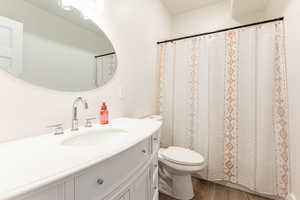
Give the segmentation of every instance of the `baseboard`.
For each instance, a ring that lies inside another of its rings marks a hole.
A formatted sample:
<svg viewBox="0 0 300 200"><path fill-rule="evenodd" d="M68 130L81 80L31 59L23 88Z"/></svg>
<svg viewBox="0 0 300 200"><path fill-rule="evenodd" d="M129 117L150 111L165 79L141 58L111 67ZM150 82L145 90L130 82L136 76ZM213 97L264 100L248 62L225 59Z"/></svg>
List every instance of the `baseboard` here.
<svg viewBox="0 0 300 200"><path fill-rule="evenodd" d="M296 198L293 194L289 194L287 198L287 200L296 200Z"/></svg>

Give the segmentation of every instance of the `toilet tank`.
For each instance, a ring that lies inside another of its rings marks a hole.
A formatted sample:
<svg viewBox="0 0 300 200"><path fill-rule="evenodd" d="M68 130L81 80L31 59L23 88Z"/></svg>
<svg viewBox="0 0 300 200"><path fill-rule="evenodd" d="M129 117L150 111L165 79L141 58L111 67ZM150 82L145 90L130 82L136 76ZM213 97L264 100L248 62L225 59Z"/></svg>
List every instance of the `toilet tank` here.
<svg viewBox="0 0 300 200"><path fill-rule="evenodd" d="M161 115L151 115L145 118L146 119L153 119L158 121L162 121L162 119L163 119Z"/></svg>

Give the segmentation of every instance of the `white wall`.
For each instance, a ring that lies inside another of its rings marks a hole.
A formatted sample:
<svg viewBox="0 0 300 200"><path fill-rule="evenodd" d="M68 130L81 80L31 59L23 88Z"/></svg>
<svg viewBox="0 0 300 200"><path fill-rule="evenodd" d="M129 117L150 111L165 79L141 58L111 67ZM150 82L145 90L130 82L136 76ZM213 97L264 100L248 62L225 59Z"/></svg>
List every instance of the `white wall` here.
<svg viewBox="0 0 300 200"><path fill-rule="evenodd" d="M241 24L255 22L264 18L263 13L257 13L246 16L240 17L237 19L232 18L231 11L231 5L229 0L224 0L210 6L208 6L178 15L173 18L172 31L173 37L178 37L205 32L213 31L234 26L241 25Z"/></svg>
<svg viewBox="0 0 300 200"><path fill-rule="evenodd" d="M97 22L103 31L108 35L112 42L118 55L118 60L119 64L117 72L112 81L102 88L87 92L75 93L59 92L38 87L13 77L7 73L0 70L0 123L1 127L0 136L0 142L4 142L15 139L48 133L50 131L44 127L48 125L63 122L66 128L69 128L71 124L71 111L73 100L79 95L86 98L90 106L88 111L79 110L79 116L82 125L84 117L93 117L98 116L99 107L101 101L107 101L112 119L121 116L135 117L139 117L151 114L156 111L156 94L157 86L156 57L157 51L155 41L169 38L170 19L168 13L162 5L159 0L106 0L103 12L98 14ZM124 88L125 98L121 100L118 96L120 87Z"/></svg>
<svg viewBox="0 0 300 200"><path fill-rule="evenodd" d="M262 20L285 16L286 32L286 46L287 56L288 76L288 80L290 116L290 130L291 152L292 191L295 196L300 200L300 162L299 158L300 150L300 136L299 132L300 128L300 81L299 77L300 71L300 61L299 57L300 47L300 26L299 22L300 16L300 0L278 0L270 2L265 12L255 13L235 19L231 18L230 5L228 0L217 4L188 12L174 17L173 20L173 37L183 36L193 34L211 31L234 26L246 23L250 23Z"/></svg>

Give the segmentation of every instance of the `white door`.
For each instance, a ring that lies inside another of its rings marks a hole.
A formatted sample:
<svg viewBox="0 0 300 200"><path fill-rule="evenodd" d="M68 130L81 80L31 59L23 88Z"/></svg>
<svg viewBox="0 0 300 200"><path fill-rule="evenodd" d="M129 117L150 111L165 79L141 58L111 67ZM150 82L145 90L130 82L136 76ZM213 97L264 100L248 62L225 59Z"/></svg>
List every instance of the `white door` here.
<svg viewBox="0 0 300 200"><path fill-rule="evenodd" d="M2 69L17 76L21 74L22 73L22 69L23 39L23 24L5 17L0 17L0 69Z"/></svg>
<svg viewBox="0 0 300 200"><path fill-rule="evenodd" d="M134 183L133 190L133 199L131 200L150 200L150 188L151 186L150 181L149 168L147 168L142 175L140 175Z"/></svg>

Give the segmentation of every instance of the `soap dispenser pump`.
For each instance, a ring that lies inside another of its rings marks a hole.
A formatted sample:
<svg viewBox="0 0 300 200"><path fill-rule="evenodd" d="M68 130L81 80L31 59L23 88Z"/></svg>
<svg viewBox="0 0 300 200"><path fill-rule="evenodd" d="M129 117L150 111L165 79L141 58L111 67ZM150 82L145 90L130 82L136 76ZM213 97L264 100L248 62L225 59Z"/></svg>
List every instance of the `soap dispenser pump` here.
<svg viewBox="0 0 300 200"><path fill-rule="evenodd" d="M106 103L104 102L103 102L101 107L100 114L100 124L108 124L109 122L109 114Z"/></svg>

